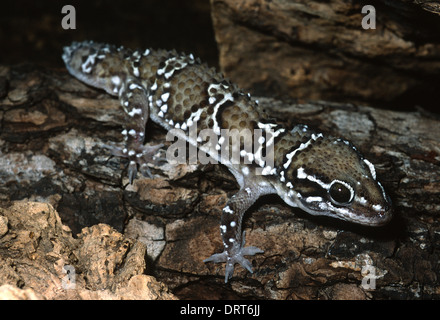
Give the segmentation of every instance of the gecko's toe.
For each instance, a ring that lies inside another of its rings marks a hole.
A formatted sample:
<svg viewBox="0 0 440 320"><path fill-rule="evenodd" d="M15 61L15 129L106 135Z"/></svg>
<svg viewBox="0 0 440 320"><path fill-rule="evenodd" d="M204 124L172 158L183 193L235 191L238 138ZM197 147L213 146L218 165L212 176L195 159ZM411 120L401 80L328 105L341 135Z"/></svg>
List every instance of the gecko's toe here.
<svg viewBox="0 0 440 320"><path fill-rule="evenodd" d="M134 161L130 161L128 168L128 175L130 184L132 184L135 178L136 178L137 172L137 165Z"/></svg>
<svg viewBox="0 0 440 320"><path fill-rule="evenodd" d="M156 164L158 158L155 157L155 155L158 151L160 148L164 146L164 144L160 144L156 145L144 145L140 151L141 151L142 156L140 157L142 160L144 162Z"/></svg>
<svg viewBox="0 0 440 320"><path fill-rule="evenodd" d="M212 262L217 263L226 262L227 257L228 255L226 251L224 251L224 252L216 254L211 255L210 257L202 261L205 262Z"/></svg>

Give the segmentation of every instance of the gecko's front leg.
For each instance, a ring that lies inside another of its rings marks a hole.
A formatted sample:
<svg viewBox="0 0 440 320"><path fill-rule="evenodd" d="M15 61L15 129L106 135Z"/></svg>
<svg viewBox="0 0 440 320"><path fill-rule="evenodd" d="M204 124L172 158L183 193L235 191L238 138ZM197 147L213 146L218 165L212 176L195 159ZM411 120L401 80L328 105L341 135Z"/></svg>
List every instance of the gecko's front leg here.
<svg viewBox="0 0 440 320"><path fill-rule="evenodd" d="M156 163L160 159L154 157L159 148L164 144L149 146L143 144L145 136L145 129L146 123L149 117L149 89L144 87L138 79L130 77L124 79L118 76L114 76L112 80L116 82L120 85L119 96L120 102L129 120L123 131L125 145L122 147L110 146L106 145L111 151L113 155L124 157L130 159L128 170L129 181L132 183L137 173L137 164L142 174L151 176L147 163Z"/></svg>
<svg viewBox="0 0 440 320"><path fill-rule="evenodd" d="M234 265L238 263L250 272L253 272L251 263L243 256L249 255L251 256L265 251L253 246L245 247L245 231L242 232L242 222L243 216L247 209L263 194L267 194L257 185L244 185L236 194L231 197L222 211L221 222L220 229L224 247L224 252L215 254L203 261L217 263L226 262L225 275L225 283L232 277L234 270Z"/></svg>

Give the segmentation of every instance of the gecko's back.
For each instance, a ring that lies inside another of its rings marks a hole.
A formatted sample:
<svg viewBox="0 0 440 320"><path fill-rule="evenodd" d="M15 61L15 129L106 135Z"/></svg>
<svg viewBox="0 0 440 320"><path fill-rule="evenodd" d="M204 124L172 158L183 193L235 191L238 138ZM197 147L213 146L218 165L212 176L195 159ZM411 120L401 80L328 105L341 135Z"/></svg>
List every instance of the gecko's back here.
<svg viewBox="0 0 440 320"><path fill-rule="evenodd" d="M246 128L250 130L257 128L256 123L261 119L262 115L255 107L257 103L251 101L250 96L246 95L217 72L191 55L179 54L175 51L155 50L138 50L134 51L120 47L89 42L83 43L73 43L71 47L66 47L63 57L69 71L79 79L90 85L106 90L110 95L121 96L126 89L124 85L128 78L135 78L140 85L149 90L149 101L150 115L154 121L168 129L175 128L186 130L193 122L198 121L197 130L212 129L218 134L222 128L229 129L242 129ZM129 115L133 110L127 109L122 100L125 110Z"/></svg>

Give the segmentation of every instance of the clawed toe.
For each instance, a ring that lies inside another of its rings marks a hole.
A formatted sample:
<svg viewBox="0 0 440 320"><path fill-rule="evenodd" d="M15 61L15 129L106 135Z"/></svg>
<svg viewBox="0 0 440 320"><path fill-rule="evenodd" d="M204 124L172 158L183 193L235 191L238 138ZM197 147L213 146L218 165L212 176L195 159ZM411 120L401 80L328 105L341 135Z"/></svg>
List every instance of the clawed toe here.
<svg viewBox="0 0 440 320"><path fill-rule="evenodd" d="M242 251L243 255L254 255L258 253L264 253L264 251L259 248L254 246L252 246L248 247L242 248Z"/></svg>
<svg viewBox="0 0 440 320"><path fill-rule="evenodd" d="M113 156L123 157L127 157L127 155L123 153L123 148L120 147L116 145L112 144L103 144L102 147L110 151Z"/></svg>
<svg viewBox="0 0 440 320"><path fill-rule="evenodd" d="M143 146L140 151L139 154L143 154L140 157L146 162L151 163L155 163L159 159L161 158L156 158L155 155L160 148L164 146L164 144L160 144L152 146L147 145Z"/></svg>
<svg viewBox="0 0 440 320"><path fill-rule="evenodd" d="M228 255L226 251L224 251L224 252L216 254L215 254L204 260L202 261L205 262L212 262L217 263L226 262L227 257Z"/></svg>
<svg viewBox="0 0 440 320"><path fill-rule="evenodd" d="M130 184L132 184L137 174L137 166L135 162L131 161L128 167L128 176Z"/></svg>

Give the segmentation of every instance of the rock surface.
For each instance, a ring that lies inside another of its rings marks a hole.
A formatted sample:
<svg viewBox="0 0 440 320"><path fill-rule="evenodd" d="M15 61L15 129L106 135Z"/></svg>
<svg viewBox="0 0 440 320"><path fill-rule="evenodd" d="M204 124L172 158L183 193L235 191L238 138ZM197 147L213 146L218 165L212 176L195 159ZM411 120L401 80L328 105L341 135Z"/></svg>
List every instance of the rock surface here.
<svg viewBox="0 0 440 320"><path fill-rule="evenodd" d="M440 5L434 1L408 1L402 0L363 2L336 0L331 1L231 0L211 0L213 20L222 71L242 87L257 93L272 96L331 101L346 101L371 104L381 104L389 108L393 105L398 108L420 105L438 111L437 99L440 86L438 79L440 72ZM364 30L361 22L370 11L361 12L365 4L374 5L376 18L376 28Z"/></svg>
<svg viewBox="0 0 440 320"><path fill-rule="evenodd" d="M77 238L72 237L70 229L62 223L58 214L50 204L33 202L15 202L10 208L0 209L0 220L7 221L7 231L0 236L0 299L8 300L13 299L25 300L46 299L56 300L63 299L112 299L116 300L139 299L176 299L165 286L153 277L144 274L146 247L140 242L128 239L107 225L99 224L89 228L84 228Z"/></svg>

